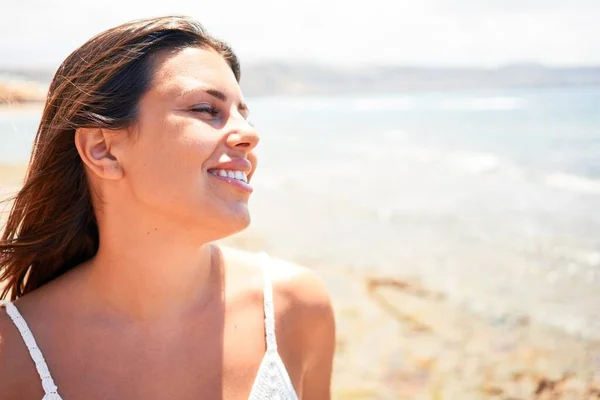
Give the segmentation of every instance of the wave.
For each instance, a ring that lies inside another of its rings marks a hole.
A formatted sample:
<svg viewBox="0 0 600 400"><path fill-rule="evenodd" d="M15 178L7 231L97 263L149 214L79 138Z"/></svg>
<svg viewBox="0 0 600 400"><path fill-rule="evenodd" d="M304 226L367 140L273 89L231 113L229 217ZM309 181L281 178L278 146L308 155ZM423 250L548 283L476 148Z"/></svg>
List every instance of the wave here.
<svg viewBox="0 0 600 400"><path fill-rule="evenodd" d="M544 180L547 185L553 187L575 192L585 193L600 194L600 180L593 179L561 172L556 173L547 174Z"/></svg>
<svg viewBox="0 0 600 400"><path fill-rule="evenodd" d="M352 109L359 111L383 111L406 110L412 110L418 107L414 98L406 96L403 97L358 99L352 102Z"/></svg>
<svg viewBox="0 0 600 400"><path fill-rule="evenodd" d="M405 96L401 97L369 97L348 99L309 97L300 100L286 101L288 108L290 105L292 109L303 111L346 111L351 110L365 112L380 111L411 110L416 108L416 102L412 97Z"/></svg>
<svg viewBox="0 0 600 400"><path fill-rule="evenodd" d="M443 110L466 111L489 111L500 110L498 111L523 109L526 107L526 103L523 99L516 97L481 97L479 98L451 98L442 100L439 104L439 108Z"/></svg>
<svg viewBox="0 0 600 400"><path fill-rule="evenodd" d="M462 167L466 172L477 175L491 172L497 170L503 163L507 163L507 161L503 161L499 156L490 153L476 152L458 151L451 155L451 160L456 164Z"/></svg>
<svg viewBox="0 0 600 400"><path fill-rule="evenodd" d="M359 98L338 98L316 97L306 97L299 99L290 99L278 105L301 111L345 111L349 110L363 112L394 111L425 111L429 110L436 111L508 111L524 109L528 106L524 98L495 96L491 97L472 97L432 98L408 96L371 97L367 96Z"/></svg>

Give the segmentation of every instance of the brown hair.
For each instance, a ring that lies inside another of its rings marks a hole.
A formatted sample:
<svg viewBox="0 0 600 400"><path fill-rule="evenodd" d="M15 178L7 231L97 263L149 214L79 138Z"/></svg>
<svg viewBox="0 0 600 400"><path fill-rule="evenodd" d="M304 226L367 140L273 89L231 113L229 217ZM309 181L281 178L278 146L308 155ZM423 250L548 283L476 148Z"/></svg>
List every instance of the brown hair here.
<svg viewBox="0 0 600 400"><path fill-rule="evenodd" d="M94 256L98 249L98 228L93 208L90 189L83 165L74 143L74 135L77 128L85 127L92 128L119 129L129 126L135 121L139 100L151 85L153 73L152 55L163 49L177 50L187 47L212 48L225 58L239 82L241 66L229 45L210 36L198 22L186 17L170 16L133 21L108 30L94 37L68 56L58 69L51 83L35 141L24 184L14 199L0 243L0 282L5 281L5 286L0 297L14 300L46 283Z"/></svg>

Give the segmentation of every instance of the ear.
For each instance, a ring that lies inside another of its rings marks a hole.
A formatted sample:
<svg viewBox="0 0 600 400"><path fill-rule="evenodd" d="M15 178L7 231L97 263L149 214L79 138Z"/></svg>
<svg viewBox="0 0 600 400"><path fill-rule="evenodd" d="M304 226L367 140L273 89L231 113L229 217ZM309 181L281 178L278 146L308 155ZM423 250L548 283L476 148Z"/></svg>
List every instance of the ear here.
<svg viewBox="0 0 600 400"><path fill-rule="evenodd" d="M79 154L82 160L89 169L92 172L102 179L114 180L118 180L122 178L124 174L123 168L116 155L120 143L123 139L124 132L107 130L98 128L78 128L75 133L74 141Z"/></svg>

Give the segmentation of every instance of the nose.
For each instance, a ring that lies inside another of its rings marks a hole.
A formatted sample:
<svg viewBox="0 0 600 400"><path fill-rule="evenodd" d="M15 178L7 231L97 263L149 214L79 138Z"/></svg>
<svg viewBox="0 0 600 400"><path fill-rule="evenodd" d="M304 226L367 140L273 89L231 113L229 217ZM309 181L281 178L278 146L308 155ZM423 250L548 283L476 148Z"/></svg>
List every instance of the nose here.
<svg viewBox="0 0 600 400"><path fill-rule="evenodd" d="M230 118L230 123L229 132L227 136L226 142L229 147L232 148L242 149L246 151L249 151L256 147L259 141L259 136L257 130L252 126L248 120L240 116L236 118Z"/></svg>

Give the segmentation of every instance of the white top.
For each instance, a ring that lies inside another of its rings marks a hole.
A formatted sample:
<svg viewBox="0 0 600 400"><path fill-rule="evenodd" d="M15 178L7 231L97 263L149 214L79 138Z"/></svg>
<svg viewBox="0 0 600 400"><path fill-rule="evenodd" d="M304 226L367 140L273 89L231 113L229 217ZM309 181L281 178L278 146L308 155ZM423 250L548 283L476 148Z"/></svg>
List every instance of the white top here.
<svg viewBox="0 0 600 400"><path fill-rule="evenodd" d="M277 350L275 331L274 307L272 286L268 266L270 262L265 252L260 254L266 261L263 267L264 283L264 306L266 341L267 349L260 366L248 400L299 400L292 384L291 380L283 362ZM5 306L7 313L17 328L35 364L45 394L42 400L62 400L57 387L53 380L44 358L30 329L15 305L8 301L0 301L0 307Z"/></svg>

